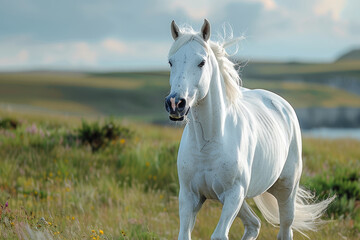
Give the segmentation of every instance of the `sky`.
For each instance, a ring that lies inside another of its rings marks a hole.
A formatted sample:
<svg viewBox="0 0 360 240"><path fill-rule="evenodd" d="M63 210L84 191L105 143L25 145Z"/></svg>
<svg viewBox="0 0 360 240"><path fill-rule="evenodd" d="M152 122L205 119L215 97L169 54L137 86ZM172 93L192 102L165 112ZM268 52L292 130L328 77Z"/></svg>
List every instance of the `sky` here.
<svg viewBox="0 0 360 240"><path fill-rule="evenodd" d="M239 46L238 56L249 61L262 60L328 62L333 61L340 55L354 48L360 48L360 0L354 0L196 0L66 0L0 0L0 71L37 70L61 70L112 71L153 70L168 69L167 53L173 41L170 31L170 24L173 19L179 25L188 24L198 31L206 17L211 23L211 39L218 40L224 26L232 28L234 36L246 36Z"/></svg>

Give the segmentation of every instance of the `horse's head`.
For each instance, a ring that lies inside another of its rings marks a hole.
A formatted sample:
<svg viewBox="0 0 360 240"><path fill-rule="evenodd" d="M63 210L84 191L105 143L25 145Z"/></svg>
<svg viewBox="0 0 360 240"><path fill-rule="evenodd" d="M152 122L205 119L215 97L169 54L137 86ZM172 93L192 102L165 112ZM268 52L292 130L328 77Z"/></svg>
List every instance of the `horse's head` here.
<svg viewBox="0 0 360 240"><path fill-rule="evenodd" d="M169 112L171 121L182 121L189 111L190 107L205 97L209 89L211 74L211 64L209 64L209 47L208 42L210 35L210 23L205 19L205 20L200 33L187 33L180 31L177 25L172 20L171 29L172 35L175 41L169 52L169 63L171 68L170 79L171 91L165 100L165 109Z"/></svg>

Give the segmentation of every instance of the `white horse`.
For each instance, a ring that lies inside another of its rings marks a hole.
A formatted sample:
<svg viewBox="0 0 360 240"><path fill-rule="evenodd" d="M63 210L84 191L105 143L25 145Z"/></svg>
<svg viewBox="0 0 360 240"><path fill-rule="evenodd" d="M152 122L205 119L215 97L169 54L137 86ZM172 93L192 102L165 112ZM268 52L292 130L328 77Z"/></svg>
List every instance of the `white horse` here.
<svg viewBox="0 0 360 240"><path fill-rule="evenodd" d="M171 92L164 102L171 120L181 121L188 115L188 120L183 133L179 150L177 163L180 186L179 201L180 228L179 239L191 239L191 232L194 226L197 213L206 199L217 199L223 204L220 220L210 239L228 239L229 230L235 218L239 216L246 228L242 239L256 239L260 229L260 221L246 202L246 198L253 198L266 220L275 225L280 225L278 239L284 240L293 238L292 229L299 231L315 230L321 216L333 198L315 204L310 202L314 196L299 187L299 182L302 170L301 148L301 132L295 112L288 102L276 94L263 90L251 90L240 87L240 79L232 62L228 60L224 46L236 42L236 38L224 43L217 43L210 41L210 24L206 19L199 34L188 28L179 29L173 20L171 27L172 36L175 40L169 52L169 63L171 67L170 83Z"/></svg>

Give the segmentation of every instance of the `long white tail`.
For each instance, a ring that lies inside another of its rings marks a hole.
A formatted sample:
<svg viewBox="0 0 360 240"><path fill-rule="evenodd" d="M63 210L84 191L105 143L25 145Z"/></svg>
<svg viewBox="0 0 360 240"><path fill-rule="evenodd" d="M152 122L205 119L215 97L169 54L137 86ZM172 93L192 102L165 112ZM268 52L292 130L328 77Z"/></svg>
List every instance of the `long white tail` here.
<svg viewBox="0 0 360 240"><path fill-rule="evenodd" d="M321 217L327 208L329 204L333 201L336 196L327 199L317 203L314 203L315 195L304 189L300 187L298 187L295 204L295 209L294 220L292 225L292 229L297 231L307 237L304 231L316 231L318 226L324 223L326 221L321 220ZM277 226L280 224L279 215L279 211L277 201L275 197L269 193L266 192L254 198L254 200L257 206L266 220L272 225Z"/></svg>

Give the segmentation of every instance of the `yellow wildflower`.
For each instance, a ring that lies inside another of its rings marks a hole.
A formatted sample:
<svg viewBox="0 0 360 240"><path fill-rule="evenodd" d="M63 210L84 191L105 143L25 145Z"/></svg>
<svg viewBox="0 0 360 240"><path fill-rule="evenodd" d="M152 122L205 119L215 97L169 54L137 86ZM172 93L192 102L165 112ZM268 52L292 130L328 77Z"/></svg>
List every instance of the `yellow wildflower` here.
<svg viewBox="0 0 360 240"><path fill-rule="evenodd" d="M72 220L75 220L75 217L73 215Z"/></svg>
<svg viewBox="0 0 360 240"><path fill-rule="evenodd" d="M148 167L150 166L150 162L147 161L145 164L147 168Z"/></svg>
<svg viewBox="0 0 360 240"><path fill-rule="evenodd" d="M93 233L97 232L95 230L91 230L92 234Z"/></svg>
<svg viewBox="0 0 360 240"><path fill-rule="evenodd" d="M104 234L103 230L99 230L99 232L102 236Z"/></svg>
<svg viewBox="0 0 360 240"><path fill-rule="evenodd" d="M126 140L122 138L120 140L120 144L125 144Z"/></svg>

